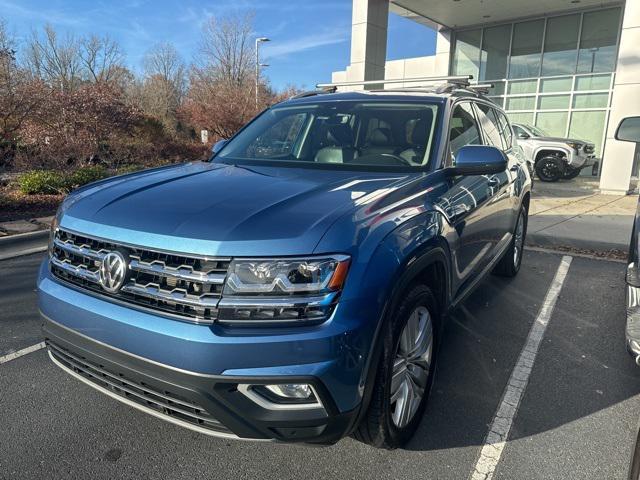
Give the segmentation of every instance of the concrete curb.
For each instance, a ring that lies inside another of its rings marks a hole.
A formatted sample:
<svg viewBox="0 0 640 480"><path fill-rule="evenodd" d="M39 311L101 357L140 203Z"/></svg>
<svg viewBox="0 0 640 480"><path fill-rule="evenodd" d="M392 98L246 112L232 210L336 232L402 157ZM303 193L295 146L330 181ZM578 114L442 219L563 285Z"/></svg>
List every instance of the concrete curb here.
<svg viewBox="0 0 640 480"><path fill-rule="evenodd" d="M42 252L46 250L49 236L49 230L40 230L40 231L18 234L0 238L0 260L4 260L34 253Z"/></svg>
<svg viewBox="0 0 640 480"><path fill-rule="evenodd" d="M595 241L587 239L562 237L554 237L549 235L531 232L527 232L526 241L526 246L534 246L547 248L551 249L560 247L577 249L581 250L603 252L609 252L614 251L627 252L629 248L629 244L623 244L616 242L611 242Z"/></svg>

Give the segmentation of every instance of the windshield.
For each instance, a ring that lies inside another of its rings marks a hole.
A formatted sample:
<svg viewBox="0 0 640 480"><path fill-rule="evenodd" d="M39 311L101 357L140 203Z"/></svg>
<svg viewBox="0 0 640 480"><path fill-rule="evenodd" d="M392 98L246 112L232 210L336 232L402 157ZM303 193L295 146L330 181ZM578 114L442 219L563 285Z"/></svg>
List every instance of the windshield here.
<svg viewBox="0 0 640 480"><path fill-rule="evenodd" d="M534 136L541 137L547 137L550 135L549 134L540 128L535 126L527 125L526 126L526 127L529 131L533 133Z"/></svg>
<svg viewBox="0 0 640 480"><path fill-rule="evenodd" d="M422 168L428 166L432 153L435 126L439 106L434 103L349 102L337 101L331 102L275 107L266 111L229 142L215 157L215 161L228 162L251 160L298 162L305 164L346 165L368 167L391 167L396 166Z"/></svg>

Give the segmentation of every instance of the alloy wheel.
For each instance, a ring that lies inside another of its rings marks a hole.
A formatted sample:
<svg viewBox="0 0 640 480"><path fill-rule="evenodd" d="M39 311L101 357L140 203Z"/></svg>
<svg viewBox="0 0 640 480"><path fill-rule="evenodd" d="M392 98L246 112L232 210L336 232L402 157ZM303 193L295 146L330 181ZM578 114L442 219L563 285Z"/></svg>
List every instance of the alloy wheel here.
<svg viewBox="0 0 640 480"><path fill-rule="evenodd" d="M432 319L428 309L423 306L418 306L411 314L400 336L399 343L394 361L390 392L391 392L390 404L392 412L392 420L397 427L401 428L407 425L413 418L420 405L425 393L428 383L431 367L434 340Z"/></svg>
<svg viewBox="0 0 640 480"><path fill-rule="evenodd" d="M523 250L524 238L524 214L521 212L518 219L515 232L514 245L513 258L515 268L519 265Z"/></svg>

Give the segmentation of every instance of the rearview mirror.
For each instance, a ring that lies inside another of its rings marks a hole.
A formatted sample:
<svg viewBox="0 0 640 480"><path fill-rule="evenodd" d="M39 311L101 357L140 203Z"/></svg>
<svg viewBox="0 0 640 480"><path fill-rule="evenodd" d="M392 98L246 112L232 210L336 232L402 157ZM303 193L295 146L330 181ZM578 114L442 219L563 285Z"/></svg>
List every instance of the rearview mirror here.
<svg viewBox="0 0 640 480"><path fill-rule="evenodd" d="M618 126L615 135L616 140L632 142L640 142L640 117L627 117L622 120Z"/></svg>
<svg viewBox="0 0 640 480"><path fill-rule="evenodd" d="M496 147L483 145L466 145L458 150L455 156L455 164L447 169L450 174L455 175L483 175L496 174L505 171L508 163L506 155Z"/></svg>
<svg viewBox="0 0 640 480"><path fill-rule="evenodd" d="M518 138L521 139L525 140L530 138L530 135L525 132L521 132L518 134Z"/></svg>
<svg viewBox="0 0 640 480"><path fill-rule="evenodd" d="M222 140L220 140L214 144L212 148L212 153L214 157L228 142L227 138Z"/></svg>

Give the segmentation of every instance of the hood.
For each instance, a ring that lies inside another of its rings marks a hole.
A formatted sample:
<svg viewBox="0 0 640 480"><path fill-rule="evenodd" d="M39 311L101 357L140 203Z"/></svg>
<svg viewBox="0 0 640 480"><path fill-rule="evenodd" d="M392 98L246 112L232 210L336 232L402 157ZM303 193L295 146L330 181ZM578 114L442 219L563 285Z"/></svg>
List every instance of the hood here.
<svg viewBox="0 0 640 480"><path fill-rule="evenodd" d="M591 142L579 139L575 139L560 137L543 137L530 137L537 141L549 142L558 143L565 143L570 142L575 143L579 143L587 145L593 145L593 143Z"/></svg>
<svg viewBox="0 0 640 480"><path fill-rule="evenodd" d="M248 167L199 162L153 170L111 179L88 187L71 195L63 207L61 226L75 231L124 243L171 251L217 256L301 255L311 253L329 227L342 215L354 209L356 199L373 191L383 192L393 185L406 183L414 174L393 174L278 167L268 166Z"/></svg>

